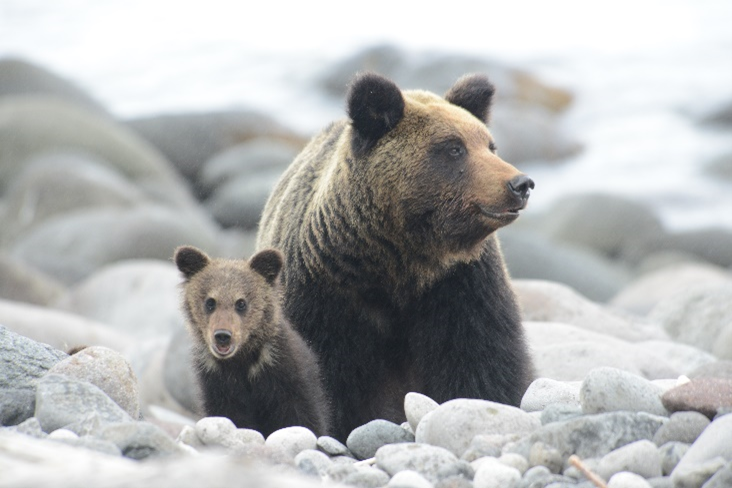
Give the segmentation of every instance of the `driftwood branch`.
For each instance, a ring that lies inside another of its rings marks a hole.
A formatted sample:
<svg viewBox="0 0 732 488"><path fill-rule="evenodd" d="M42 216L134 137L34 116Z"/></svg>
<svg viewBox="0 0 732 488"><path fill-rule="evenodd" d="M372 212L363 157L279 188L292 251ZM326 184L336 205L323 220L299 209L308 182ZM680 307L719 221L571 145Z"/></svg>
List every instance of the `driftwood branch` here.
<svg viewBox="0 0 732 488"><path fill-rule="evenodd" d="M570 464L578 469L585 477L599 488L607 488L607 485L603 479L599 476L593 472L583 463L579 457L575 455L571 455L568 460Z"/></svg>

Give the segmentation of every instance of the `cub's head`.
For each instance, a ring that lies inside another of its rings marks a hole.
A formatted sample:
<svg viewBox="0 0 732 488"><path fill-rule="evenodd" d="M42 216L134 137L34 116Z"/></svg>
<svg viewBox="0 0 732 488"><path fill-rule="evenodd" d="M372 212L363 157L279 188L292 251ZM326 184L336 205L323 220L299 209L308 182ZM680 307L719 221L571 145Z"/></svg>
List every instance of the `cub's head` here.
<svg viewBox="0 0 732 488"><path fill-rule="evenodd" d="M277 331L279 316L279 296L277 280L283 264L282 254L275 249L264 250L253 256L249 261L237 260L212 259L198 249L190 246L176 248L174 260L185 280L183 284L183 304L193 336L199 347L205 345L215 360L225 360L233 357L238 353L257 352Z"/></svg>
<svg viewBox="0 0 732 488"><path fill-rule="evenodd" d="M350 179L361 185L360 193L371 195L373 202L394 227L395 234L416 245L428 246L427 250L449 260L467 260L477 257L484 239L497 229L514 221L527 203L534 182L498 156L497 145L487 127L495 87L484 76L471 75L461 78L442 98L425 91L401 91L392 81L372 73L365 73L356 77L351 86L348 97L348 112L351 120L350 131L349 170L358 177Z"/></svg>

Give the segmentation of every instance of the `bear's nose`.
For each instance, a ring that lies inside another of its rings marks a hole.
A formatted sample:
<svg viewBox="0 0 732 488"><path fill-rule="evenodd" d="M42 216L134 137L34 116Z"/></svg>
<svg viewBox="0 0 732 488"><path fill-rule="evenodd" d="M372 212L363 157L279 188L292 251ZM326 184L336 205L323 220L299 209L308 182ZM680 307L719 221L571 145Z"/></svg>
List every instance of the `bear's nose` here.
<svg viewBox="0 0 732 488"><path fill-rule="evenodd" d="M214 334L214 338L218 347L226 347L230 344L232 335L231 332L224 330L217 330Z"/></svg>
<svg viewBox="0 0 732 488"><path fill-rule="evenodd" d="M530 189L533 189L535 185L533 180L529 177L523 174L514 177L508 182L508 186L512 193L521 198L526 199L530 194Z"/></svg>

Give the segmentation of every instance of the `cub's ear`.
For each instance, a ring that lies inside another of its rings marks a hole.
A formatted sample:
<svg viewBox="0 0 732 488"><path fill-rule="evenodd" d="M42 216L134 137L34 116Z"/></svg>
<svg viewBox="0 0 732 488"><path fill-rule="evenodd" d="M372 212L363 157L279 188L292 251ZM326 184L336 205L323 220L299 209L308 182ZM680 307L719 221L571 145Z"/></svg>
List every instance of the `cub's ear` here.
<svg viewBox="0 0 732 488"><path fill-rule="evenodd" d="M192 246L181 246L176 249L174 255L174 260L178 268L187 280L189 279L202 270L209 264L210 260L208 256L200 250Z"/></svg>
<svg viewBox="0 0 732 488"><path fill-rule="evenodd" d="M274 284L283 266L284 259L282 253L275 249L265 249L252 257L249 262L250 267L259 274L264 277L269 284Z"/></svg>
<svg viewBox="0 0 732 488"><path fill-rule="evenodd" d="M348 114L352 122L353 132L351 144L355 157L362 157L372 149L379 139L395 127L404 115L405 103L401 91L394 82L374 73L366 72L356 76L350 86L348 96Z"/></svg>
<svg viewBox="0 0 732 488"><path fill-rule="evenodd" d="M489 122L492 99L496 89L486 76L482 75L473 74L461 77L448 91L444 97L448 102L461 107L467 110L477 118L487 124Z"/></svg>

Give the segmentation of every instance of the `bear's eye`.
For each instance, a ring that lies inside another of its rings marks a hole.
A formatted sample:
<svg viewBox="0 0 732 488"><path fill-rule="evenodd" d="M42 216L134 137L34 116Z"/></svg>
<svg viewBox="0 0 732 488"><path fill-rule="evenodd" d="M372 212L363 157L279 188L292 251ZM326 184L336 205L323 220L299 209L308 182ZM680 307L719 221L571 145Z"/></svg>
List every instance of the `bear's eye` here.
<svg viewBox="0 0 732 488"><path fill-rule="evenodd" d="M239 313L243 313L247 308L247 304L245 300L243 299L238 299L235 303L235 310Z"/></svg>
<svg viewBox="0 0 732 488"><path fill-rule="evenodd" d="M465 153L465 148L462 146L456 145L454 145L448 148L448 155L453 158L458 158L462 157Z"/></svg>
<svg viewBox="0 0 732 488"><path fill-rule="evenodd" d="M217 304L215 299L210 297L205 300L204 304L205 308L208 313L212 313L215 309Z"/></svg>
<svg viewBox="0 0 732 488"><path fill-rule="evenodd" d="M497 147L496 145L492 140L489 144L489 150L493 153L495 154L497 151Z"/></svg>

